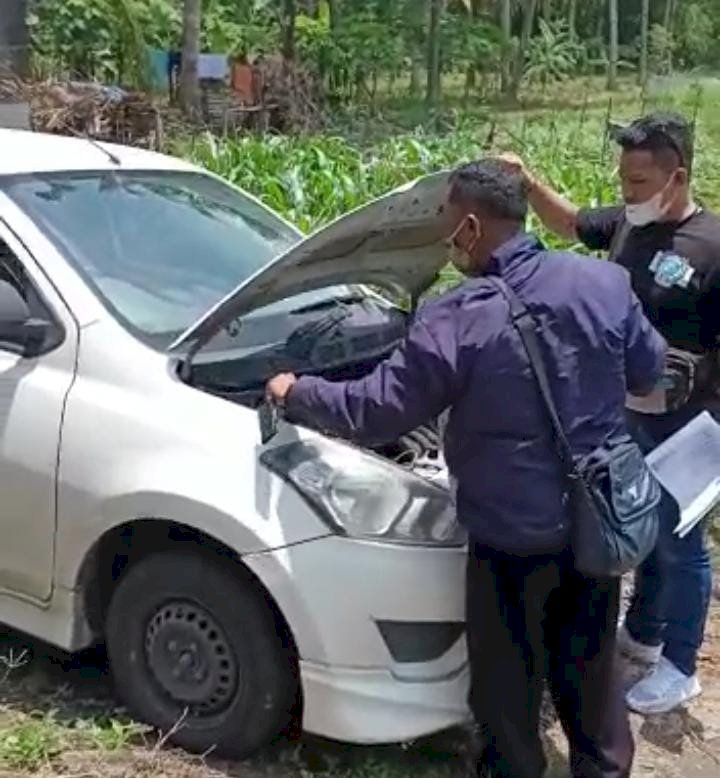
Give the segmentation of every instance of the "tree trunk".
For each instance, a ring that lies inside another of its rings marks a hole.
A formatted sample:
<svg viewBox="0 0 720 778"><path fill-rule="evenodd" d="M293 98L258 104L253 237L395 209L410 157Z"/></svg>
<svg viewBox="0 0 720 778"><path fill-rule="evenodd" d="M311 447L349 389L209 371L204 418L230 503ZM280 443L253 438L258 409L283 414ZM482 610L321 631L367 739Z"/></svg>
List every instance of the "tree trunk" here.
<svg viewBox="0 0 720 778"><path fill-rule="evenodd" d="M477 80L477 70L479 62L471 61L468 65L466 73L464 96L466 102L471 94L476 88ZM482 0L471 0L468 11L473 22L478 20L482 11Z"/></svg>
<svg viewBox="0 0 720 778"><path fill-rule="evenodd" d="M664 26L666 31L669 44L667 55L667 60L666 67L669 74L673 73L674 61L674 27L677 4L677 0L666 0L664 19Z"/></svg>
<svg viewBox="0 0 720 778"><path fill-rule="evenodd" d="M283 34L282 53L286 61L293 61L295 58L295 27L297 15L297 5L296 0L283 0Z"/></svg>
<svg viewBox="0 0 720 778"><path fill-rule="evenodd" d="M675 12L676 6L676 0L666 0L664 20L664 26L668 33L672 33Z"/></svg>
<svg viewBox="0 0 720 778"><path fill-rule="evenodd" d="M327 0L328 5L330 26L331 30L337 30L339 23L340 18L339 13L339 4L340 0Z"/></svg>
<svg viewBox="0 0 720 778"><path fill-rule="evenodd" d="M552 0L543 0L542 5L542 17L546 22L550 22L552 17Z"/></svg>
<svg viewBox="0 0 720 778"><path fill-rule="evenodd" d="M609 52L608 63L607 86L610 91L616 90L617 86L618 63L619 57L619 37L618 0L608 0L609 22Z"/></svg>
<svg viewBox="0 0 720 778"><path fill-rule="evenodd" d="M512 94L516 97L519 91L523 76L529 43L532 35L537 5L537 0L524 0L524 12L520 39L517 54L515 61L512 88Z"/></svg>
<svg viewBox="0 0 720 778"><path fill-rule="evenodd" d="M200 37L202 13L202 0L184 0L183 15L183 30L181 64L181 69L179 83L179 98L182 109L190 116L197 116L200 109L200 95L198 75L198 64L200 49Z"/></svg>
<svg viewBox="0 0 720 778"><path fill-rule="evenodd" d="M475 91L477 82L477 73L474 66L470 65L466 71L464 91L464 100L467 102L471 94Z"/></svg>
<svg viewBox="0 0 720 778"><path fill-rule="evenodd" d="M502 94L509 94L512 90L512 11L511 0L501 0L500 11L500 24L502 35L501 88Z"/></svg>
<svg viewBox="0 0 720 778"><path fill-rule="evenodd" d="M648 57L649 35L650 5L650 0L642 0L641 17L641 46L638 78L640 86L645 86L648 79Z"/></svg>
<svg viewBox="0 0 720 778"><path fill-rule="evenodd" d="M417 97L421 95L422 67L422 62L417 56L413 55L411 65L411 69L409 91L410 96Z"/></svg>
<svg viewBox="0 0 720 778"><path fill-rule="evenodd" d="M440 57L441 53L440 27L445 0L428 0L429 4L430 16L428 35L427 80L426 102L429 108L437 106L440 100L441 86L441 61Z"/></svg>
<svg viewBox="0 0 720 778"><path fill-rule="evenodd" d="M574 40L577 36L577 0L569 0L568 13L568 28L570 36Z"/></svg>
<svg viewBox="0 0 720 778"><path fill-rule="evenodd" d="M28 31L26 23L27 7L27 0L2 0L3 12L0 18L0 68L6 66L15 74L21 76L27 75L28 57Z"/></svg>

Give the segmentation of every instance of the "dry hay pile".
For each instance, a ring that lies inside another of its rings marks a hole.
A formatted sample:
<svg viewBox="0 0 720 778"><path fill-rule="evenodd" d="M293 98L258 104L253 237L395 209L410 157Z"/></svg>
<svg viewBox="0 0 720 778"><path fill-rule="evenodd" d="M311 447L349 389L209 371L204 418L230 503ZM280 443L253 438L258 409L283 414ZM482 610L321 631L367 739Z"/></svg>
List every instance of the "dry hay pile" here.
<svg viewBox="0 0 720 778"><path fill-rule="evenodd" d="M255 61L254 68L260 105L267 106L267 126L260 129L271 129L279 131L312 131L320 129L323 123L323 90L320 80L310 71L296 63L287 62L282 56L277 55L269 58Z"/></svg>
<svg viewBox="0 0 720 778"><path fill-rule="evenodd" d="M32 130L48 133L90 137L98 140L162 150L164 134L192 129L192 122L176 107L158 105L145 94L92 82L60 81L26 82L14 77L0 75L0 101L29 103ZM303 66L285 60L279 55L257 59L252 65L253 81L253 101L243 100L225 84L202 83L200 122L214 131L244 130L290 132L306 132L320 129L323 123L321 82Z"/></svg>
<svg viewBox="0 0 720 778"><path fill-rule="evenodd" d="M32 130L56 134L93 137L98 140L158 149L162 144L162 123L159 111L150 99L143 94L89 82L63 82L47 81L34 83L24 82L14 78L7 78L0 81L0 99L26 101L30 106Z"/></svg>

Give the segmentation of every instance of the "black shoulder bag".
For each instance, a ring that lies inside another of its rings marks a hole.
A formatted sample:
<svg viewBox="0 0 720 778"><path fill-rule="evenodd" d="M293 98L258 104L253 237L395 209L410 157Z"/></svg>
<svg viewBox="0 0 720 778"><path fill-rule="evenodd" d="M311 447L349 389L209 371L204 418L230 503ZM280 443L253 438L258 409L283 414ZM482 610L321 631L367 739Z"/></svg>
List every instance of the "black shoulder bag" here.
<svg viewBox="0 0 720 778"><path fill-rule="evenodd" d="M513 290L499 277L491 277L490 281L498 288L508 303L512 322L521 338L550 421L557 450L567 482L568 506L571 529L571 544L576 569L583 575L593 578L605 578L621 576L641 564L655 546L659 525L657 509L661 496L659 484L649 469L637 444L628 435L597 448L586 457L578 458L574 456L553 398L534 317Z"/></svg>

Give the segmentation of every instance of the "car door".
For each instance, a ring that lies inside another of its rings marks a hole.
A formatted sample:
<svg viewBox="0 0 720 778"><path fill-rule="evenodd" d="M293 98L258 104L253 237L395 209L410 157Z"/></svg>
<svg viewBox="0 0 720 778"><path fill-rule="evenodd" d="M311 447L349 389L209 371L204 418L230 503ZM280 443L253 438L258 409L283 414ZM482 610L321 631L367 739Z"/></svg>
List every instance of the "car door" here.
<svg viewBox="0 0 720 778"><path fill-rule="evenodd" d="M0 309L0 595L17 595L39 601L47 600L52 592L56 515L56 481L63 412L66 398L74 377L77 351L77 329L73 318L50 281L6 223L0 219L0 281L12 284L25 302L35 322L48 322L50 326L30 354L2 330L3 313Z"/></svg>

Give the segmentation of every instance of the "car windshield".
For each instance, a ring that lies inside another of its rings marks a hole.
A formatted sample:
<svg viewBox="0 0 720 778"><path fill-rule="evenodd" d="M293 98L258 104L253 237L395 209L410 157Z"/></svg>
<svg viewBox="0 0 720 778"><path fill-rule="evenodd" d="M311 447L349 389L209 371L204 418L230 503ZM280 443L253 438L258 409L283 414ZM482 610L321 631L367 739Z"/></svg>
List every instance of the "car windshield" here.
<svg viewBox="0 0 720 778"><path fill-rule="evenodd" d="M172 341L240 283L299 240L299 234L266 209L213 177L193 172L141 172L105 171L95 172L39 174L6 178L0 186L46 233L121 321L146 341L162 349L170 345ZM300 304L314 304L315 294L281 302L289 310Z"/></svg>

